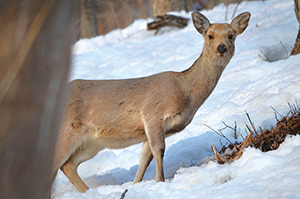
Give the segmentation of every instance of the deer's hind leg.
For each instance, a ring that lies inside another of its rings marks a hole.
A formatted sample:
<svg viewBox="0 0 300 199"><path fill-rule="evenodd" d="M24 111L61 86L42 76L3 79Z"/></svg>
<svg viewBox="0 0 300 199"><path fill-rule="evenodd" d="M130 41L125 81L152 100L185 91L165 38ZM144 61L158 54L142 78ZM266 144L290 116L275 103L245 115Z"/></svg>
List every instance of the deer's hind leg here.
<svg viewBox="0 0 300 199"><path fill-rule="evenodd" d="M88 187L83 181L80 177L77 172L77 169L79 165L76 164L72 161L68 161L60 168L67 177L71 183L75 186L78 191L82 193L86 192L89 188Z"/></svg>
<svg viewBox="0 0 300 199"><path fill-rule="evenodd" d="M82 193L86 192L89 188L88 187L83 181L80 177L77 171L78 166L83 162L84 162L94 157L102 148L101 148L95 144L91 143L83 143L70 157L60 168L67 177L71 183L75 186L78 191Z"/></svg>

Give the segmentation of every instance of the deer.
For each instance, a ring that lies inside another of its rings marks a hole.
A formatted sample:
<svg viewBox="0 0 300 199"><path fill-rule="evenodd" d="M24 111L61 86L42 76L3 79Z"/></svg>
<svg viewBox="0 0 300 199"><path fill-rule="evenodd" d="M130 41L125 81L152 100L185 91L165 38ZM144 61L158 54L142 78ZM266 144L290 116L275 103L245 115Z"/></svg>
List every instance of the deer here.
<svg viewBox="0 0 300 199"><path fill-rule="evenodd" d="M244 12L235 17L230 23L211 23L204 15L196 11L192 13L192 20L195 28L204 38L203 48L200 57L187 69L180 72L168 71L141 78L137 78L113 80L85 80L79 79L71 81L68 85L68 98L60 126L53 166L53 181L59 168L80 193L84 193L89 189L78 174L77 169L80 164L92 158L100 151L106 148L113 149L125 148L131 145L143 142L139 166L133 183L141 182L146 170L153 158L155 162L156 182L165 182L163 163L165 148L165 138L182 130L190 124L196 112L210 95L216 86L222 73L234 55L236 37L244 32L252 15L248 12Z"/></svg>

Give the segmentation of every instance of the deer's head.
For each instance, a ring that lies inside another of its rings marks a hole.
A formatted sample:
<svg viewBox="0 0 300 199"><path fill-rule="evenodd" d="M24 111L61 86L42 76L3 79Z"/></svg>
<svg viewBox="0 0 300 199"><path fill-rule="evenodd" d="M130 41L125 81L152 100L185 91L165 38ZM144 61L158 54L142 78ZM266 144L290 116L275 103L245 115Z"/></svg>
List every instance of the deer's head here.
<svg viewBox="0 0 300 199"><path fill-rule="evenodd" d="M242 13L234 18L230 24L226 23L217 23L211 24L209 20L202 14L198 12L193 12L192 15L193 22L196 29L199 33L203 35L205 41L203 47L202 56L204 56L205 60L212 64L212 65L223 66L225 67L227 65L234 54L235 48L235 40L237 36L242 33L247 28L250 17L251 16L249 12Z"/></svg>

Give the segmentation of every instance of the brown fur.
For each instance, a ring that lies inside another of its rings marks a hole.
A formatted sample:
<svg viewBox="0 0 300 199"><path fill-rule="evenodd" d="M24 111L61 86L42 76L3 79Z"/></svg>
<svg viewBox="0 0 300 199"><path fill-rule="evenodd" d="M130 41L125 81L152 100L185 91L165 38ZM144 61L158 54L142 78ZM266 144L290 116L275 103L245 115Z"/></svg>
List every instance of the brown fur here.
<svg viewBox="0 0 300 199"><path fill-rule="evenodd" d="M243 13L235 18L231 24L215 24L211 25L207 18L198 12L194 12L192 16L195 27L203 36L205 40L202 54L188 70L181 72L165 72L142 78L119 80L74 80L69 85L69 97L59 134L53 171L53 177L59 168L63 171L70 181L81 192L85 192L88 188L76 172L79 164L94 157L99 151L105 148L115 149L127 147L137 143L144 142L138 171L134 180L135 183L141 181L150 162L155 157L156 181L164 181L163 158L165 147L165 137L171 135L184 129L190 122L198 109L208 97L214 89L223 71L234 54L234 42L237 35L242 33L248 24L250 13Z"/></svg>

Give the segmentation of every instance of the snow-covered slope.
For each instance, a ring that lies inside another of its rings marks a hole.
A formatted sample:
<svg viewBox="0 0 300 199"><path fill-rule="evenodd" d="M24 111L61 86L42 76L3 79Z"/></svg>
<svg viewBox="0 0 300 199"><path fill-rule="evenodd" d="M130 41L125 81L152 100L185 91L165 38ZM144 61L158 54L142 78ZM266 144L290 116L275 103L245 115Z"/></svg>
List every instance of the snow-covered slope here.
<svg viewBox="0 0 300 199"><path fill-rule="evenodd" d="M204 123L217 130L223 127L222 121L233 126L235 121L240 129L239 133L245 135L244 127L248 121L244 111L248 112L256 126L267 128L275 124L274 113L270 105L283 114L289 110L287 102L292 104L296 99L300 99L300 55L288 57L294 43L299 28L293 10L293 0L269 0L265 1L242 2L239 6L237 12L249 11L252 15L249 26L244 33L236 39L236 53L225 70L216 88L212 94L198 111L192 123L184 130L166 140L167 147L164 162L165 175L167 179L165 183L155 183L155 164L151 162L143 181L134 185L126 182L132 182L138 167L141 144L136 145L120 150L103 150L94 158L82 164L79 168L79 174L91 189L83 194L79 193L63 174L59 172L53 186L52 197L56 199L113 198L119 198L125 189L129 190L125 197L126 199L147 198L254 198L300 198L300 136L289 137L278 150L266 153L250 148L246 149L242 157L237 161L229 165L220 165L207 159L212 155L210 147L213 143L217 148L221 148L220 141L226 145L226 140L213 133ZM145 31L147 20L137 20L129 27L123 30L116 30L104 36L81 40L75 44L73 52L73 68L70 79L119 79L145 76L168 70L179 71L185 70L197 59L201 52L203 43L203 38L194 28L191 22L185 29L164 31L156 36L151 32ZM209 11L201 11L213 22L224 22L225 16L225 6L221 5ZM228 129L223 132L227 137L234 141L233 132ZM190 18L190 13L181 12L176 14ZM235 5L229 5L229 16L233 13ZM273 62L268 62L266 56ZM238 141L242 140L240 135Z"/></svg>

